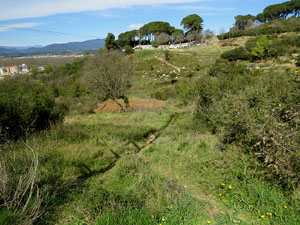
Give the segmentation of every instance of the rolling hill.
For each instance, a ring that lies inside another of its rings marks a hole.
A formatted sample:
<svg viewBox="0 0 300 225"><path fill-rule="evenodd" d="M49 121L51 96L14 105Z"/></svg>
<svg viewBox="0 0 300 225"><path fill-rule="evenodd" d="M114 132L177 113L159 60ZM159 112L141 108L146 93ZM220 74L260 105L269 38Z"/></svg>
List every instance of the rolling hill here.
<svg viewBox="0 0 300 225"><path fill-rule="evenodd" d="M9 47L1 47L0 45L0 56L8 57L9 56L19 56L28 55L49 54L60 54L78 52L82 52L94 50L98 50L99 48L104 47L104 39L96 39L92 40L89 40L81 42L72 42L61 44L53 44L42 47L32 47L25 49Z"/></svg>

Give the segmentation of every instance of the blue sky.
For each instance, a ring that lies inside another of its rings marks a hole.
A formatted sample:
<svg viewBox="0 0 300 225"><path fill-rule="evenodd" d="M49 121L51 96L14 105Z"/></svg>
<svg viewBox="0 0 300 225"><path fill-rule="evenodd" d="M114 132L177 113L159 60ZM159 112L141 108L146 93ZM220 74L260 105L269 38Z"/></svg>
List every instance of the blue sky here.
<svg viewBox="0 0 300 225"><path fill-rule="evenodd" d="M182 0L77 0L1 0L0 9L1 9L0 18L0 46L21 46L44 45L55 43L63 43L73 41L81 41L98 38L105 38L108 32L112 32L117 36L118 34L135 28L152 21L166 21L177 28L181 28L180 23L185 16L196 13L202 17L204 21L204 29L210 29L218 33L221 28L229 29L234 22L234 17L240 14L244 15L249 13L255 15L259 13L268 5L283 2L283 0L193 0L186 1ZM75 35L57 34L46 31L51 31L71 34Z"/></svg>

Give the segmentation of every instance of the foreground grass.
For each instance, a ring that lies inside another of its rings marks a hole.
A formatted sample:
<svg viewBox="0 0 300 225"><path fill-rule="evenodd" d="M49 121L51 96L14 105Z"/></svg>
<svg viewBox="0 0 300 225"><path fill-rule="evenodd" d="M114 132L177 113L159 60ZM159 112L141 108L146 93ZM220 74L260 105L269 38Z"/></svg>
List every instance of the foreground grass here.
<svg viewBox="0 0 300 225"><path fill-rule="evenodd" d="M238 149L233 147L223 151L219 151L219 142L217 138L194 124L193 118L188 112L178 114L164 130L160 130L170 121L170 115L175 112L165 108L157 111L143 111L123 113L89 114L69 117L63 126L55 127L30 139L29 144L39 148L41 176L39 183L48 186L49 190L47 212L38 223L48 224L180 224L218 224L299 224L299 215L296 210L299 206L299 202L290 197L278 186L272 185L265 180L263 171L260 165L253 156L245 154ZM150 134L158 130L161 132L157 140L138 153L137 148L143 146ZM5 217L2 211L1 215Z"/></svg>
<svg viewBox="0 0 300 225"><path fill-rule="evenodd" d="M109 113L74 115L67 117L64 124L38 134L28 139L28 144L38 150L40 161L40 172L37 184L41 187L45 187L47 191L43 197L45 204L45 212L37 224L97 224L101 225L132 224L160 224L165 225L184 224L188 225L201 224L300 224L299 210L300 206L296 190L288 192L276 184L268 181L265 174L266 168L252 155L234 146L223 146L218 137L210 133L193 119L194 108L191 102L187 105L178 105L178 100L170 99L163 108L122 113ZM136 62L136 72L130 97L151 98L152 93L162 86L173 87L170 83L161 83L170 80L160 76L163 74L170 74L174 68L156 57L163 59L164 55L163 51L146 51L134 54ZM196 77L206 72L214 59L201 56L204 52L192 54L191 66ZM186 67L188 58L185 52L174 52L169 64L182 68L177 82L190 81ZM0 224L18 224L3 208L0 212ZM23 143L15 143L15 148L23 149ZM158 138L151 143L148 138L154 135Z"/></svg>

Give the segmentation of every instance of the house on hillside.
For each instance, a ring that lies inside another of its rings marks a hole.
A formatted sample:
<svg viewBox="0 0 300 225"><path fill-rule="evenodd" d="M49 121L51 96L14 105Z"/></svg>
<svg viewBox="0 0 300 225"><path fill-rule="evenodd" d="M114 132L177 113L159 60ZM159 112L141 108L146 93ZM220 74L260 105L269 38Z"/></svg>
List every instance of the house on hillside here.
<svg viewBox="0 0 300 225"><path fill-rule="evenodd" d="M6 69L6 67L0 67L0 76L4 76L8 75L8 73Z"/></svg>
<svg viewBox="0 0 300 225"><path fill-rule="evenodd" d="M168 49L169 47L169 45L161 45L157 48L161 50L164 49Z"/></svg>
<svg viewBox="0 0 300 225"><path fill-rule="evenodd" d="M137 46L133 49L147 50L152 50L153 49L152 45L139 45Z"/></svg>
<svg viewBox="0 0 300 225"><path fill-rule="evenodd" d="M6 71L4 67L0 67L0 76L1 76L5 75L3 74L6 73Z"/></svg>
<svg viewBox="0 0 300 225"><path fill-rule="evenodd" d="M180 48L180 45L176 44L178 45L173 44L169 46L169 49L176 49Z"/></svg>
<svg viewBox="0 0 300 225"><path fill-rule="evenodd" d="M29 70L26 64L23 64L19 67L21 67L21 71L20 69L21 73L28 73L29 71Z"/></svg>
<svg viewBox="0 0 300 225"><path fill-rule="evenodd" d="M17 66L8 67L11 69L9 69L11 74L15 74L19 73L19 67Z"/></svg>

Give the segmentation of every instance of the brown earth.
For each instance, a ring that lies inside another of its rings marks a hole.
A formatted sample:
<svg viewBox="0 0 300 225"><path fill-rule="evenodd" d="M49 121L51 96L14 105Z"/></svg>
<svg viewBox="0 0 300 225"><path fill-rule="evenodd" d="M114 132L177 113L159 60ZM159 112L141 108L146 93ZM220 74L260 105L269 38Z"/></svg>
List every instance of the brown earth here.
<svg viewBox="0 0 300 225"><path fill-rule="evenodd" d="M147 108L158 108L164 105L164 101L155 100L139 99L135 99L133 100L129 100L129 107L130 109ZM97 108L94 109L94 112L119 112L123 110L119 104L121 104L125 109L125 105L123 101L124 100L117 100L118 103L112 100L108 100L99 104Z"/></svg>

